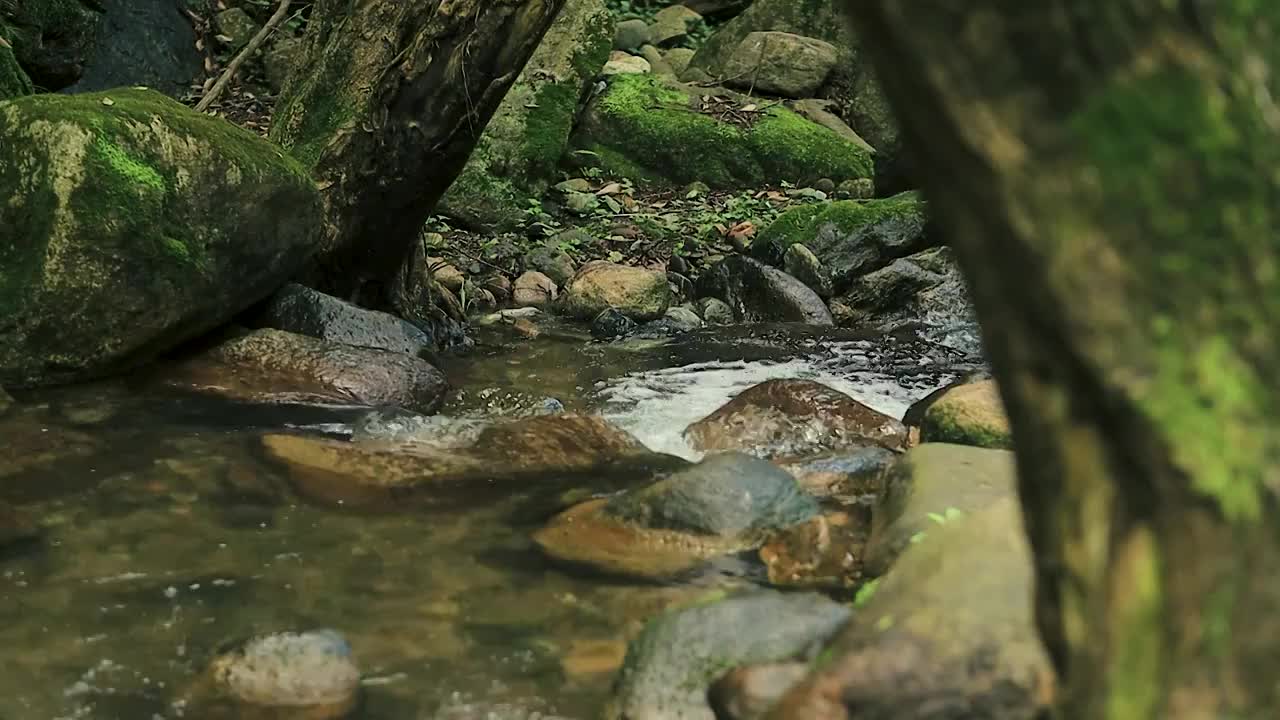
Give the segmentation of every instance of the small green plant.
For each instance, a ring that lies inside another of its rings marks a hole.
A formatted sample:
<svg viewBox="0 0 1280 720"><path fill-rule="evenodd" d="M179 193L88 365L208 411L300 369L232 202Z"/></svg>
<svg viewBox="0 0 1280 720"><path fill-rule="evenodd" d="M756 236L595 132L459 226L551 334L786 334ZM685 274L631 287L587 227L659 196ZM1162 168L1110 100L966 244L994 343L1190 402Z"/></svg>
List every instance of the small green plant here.
<svg viewBox="0 0 1280 720"><path fill-rule="evenodd" d="M862 608L871 600L877 590L880 579L876 578L863 584L856 593L852 603L854 608Z"/></svg>

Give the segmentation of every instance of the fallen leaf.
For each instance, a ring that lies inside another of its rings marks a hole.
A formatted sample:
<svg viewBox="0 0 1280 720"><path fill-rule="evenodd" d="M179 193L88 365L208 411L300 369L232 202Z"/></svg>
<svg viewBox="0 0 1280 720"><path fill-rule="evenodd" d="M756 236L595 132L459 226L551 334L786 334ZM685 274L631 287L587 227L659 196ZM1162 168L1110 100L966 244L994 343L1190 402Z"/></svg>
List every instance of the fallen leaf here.
<svg viewBox="0 0 1280 720"><path fill-rule="evenodd" d="M105 106L113 106L115 103L113 99L109 97L106 97L101 100L101 104Z"/></svg>
<svg viewBox="0 0 1280 720"><path fill-rule="evenodd" d="M614 195L622 191L622 185L616 182L610 182L598 190L594 193L598 196Z"/></svg>

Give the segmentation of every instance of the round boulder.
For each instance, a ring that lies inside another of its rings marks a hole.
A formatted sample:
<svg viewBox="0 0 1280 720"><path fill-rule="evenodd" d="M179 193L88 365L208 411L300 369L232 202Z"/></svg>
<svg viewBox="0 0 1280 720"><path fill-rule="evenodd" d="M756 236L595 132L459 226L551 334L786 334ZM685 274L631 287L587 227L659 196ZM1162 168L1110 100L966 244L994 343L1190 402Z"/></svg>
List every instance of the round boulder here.
<svg viewBox="0 0 1280 720"><path fill-rule="evenodd" d="M606 309L613 308L632 320L645 321L661 317L672 303L670 287L665 272L620 265L602 261L585 264L565 288L562 310L570 316L584 320L593 319Z"/></svg>

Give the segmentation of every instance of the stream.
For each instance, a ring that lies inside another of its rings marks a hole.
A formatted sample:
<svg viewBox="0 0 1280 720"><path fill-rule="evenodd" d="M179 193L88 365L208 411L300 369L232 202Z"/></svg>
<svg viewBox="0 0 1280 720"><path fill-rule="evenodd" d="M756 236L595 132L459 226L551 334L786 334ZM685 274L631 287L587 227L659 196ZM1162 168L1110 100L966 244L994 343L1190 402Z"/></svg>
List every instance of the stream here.
<svg viewBox="0 0 1280 720"><path fill-rule="evenodd" d="M546 519L533 489L500 499L397 514L364 514L311 505L288 492L284 471L264 461L257 440L265 432L288 428L342 437L368 426L367 411L243 405L160 389L143 377L18 396L19 405L0 418L6 441L0 453L0 498L36 519L44 529L41 541L10 546L0 556L0 644L7 662L0 678L0 720L57 719L150 720L189 717L181 698L220 647L254 634L330 626L347 636L364 676L362 719L598 717L628 638L648 616L717 587L757 581L732 563L677 584L644 584L556 566L533 547L528 534ZM681 437L682 429L754 384L773 378L809 378L831 386L897 418L916 400L977 364L971 353L907 335L867 335L802 327L751 326L701 331L676 338L596 343L580 327L548 325L537 339L522 338L501 327L477 329L475 348L440 362L457 390L439 418L420 422L407 432L424 436L464 429L493 418L556 410L601 413L658 452L698 459Z"/></svg>

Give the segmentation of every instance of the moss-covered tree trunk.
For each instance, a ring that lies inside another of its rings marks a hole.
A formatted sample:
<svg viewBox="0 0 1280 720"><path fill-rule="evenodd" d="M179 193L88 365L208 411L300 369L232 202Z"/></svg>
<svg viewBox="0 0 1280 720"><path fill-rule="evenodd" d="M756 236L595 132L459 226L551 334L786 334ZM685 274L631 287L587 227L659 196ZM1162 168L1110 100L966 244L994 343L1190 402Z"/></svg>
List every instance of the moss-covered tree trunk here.
<svg viewBox="0 0 1280 720"><path fill-rule="evenodd" d="M285 90L270 135L311 168L325 198L328 224L324 248L317 260L315 283L332 292L374 304L386 303L388 286L407 257L429 212L463 167L481 132L564 2L560 0L317 0L311 15L304 64Z"/></svg>
<svg viewBox="0 0 1280 720"><path fill-rule="evenodd" d="M1274 387L1280 352L1280 3L1143 0L862 0L849 3L912 150L922 161L932 208L950 235L971 285L989 351L1013 422L1027 526L1037 557L1037 609L1043 635L1060 673L1063 718L1273 718L1280 703L1280 397Z"/></svg>

